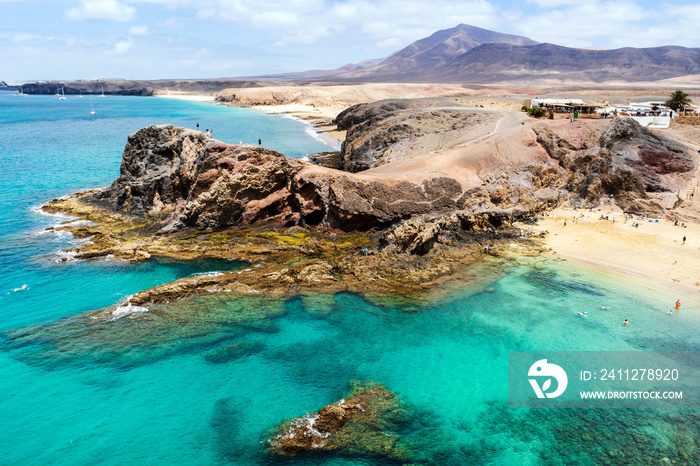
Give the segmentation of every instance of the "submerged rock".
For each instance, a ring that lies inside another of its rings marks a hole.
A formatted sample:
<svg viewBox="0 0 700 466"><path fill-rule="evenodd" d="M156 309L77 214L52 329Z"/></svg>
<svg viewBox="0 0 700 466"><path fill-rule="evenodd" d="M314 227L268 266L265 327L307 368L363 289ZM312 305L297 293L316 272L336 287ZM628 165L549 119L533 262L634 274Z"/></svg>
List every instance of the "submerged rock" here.
<svg viewBox="0 0 700 466"><path fill-rule="evenodd" d="M267 441L268 450L272 453L284 456L293 456L313 451L338 452L348 454L364 454L384 456L395 459L406 459L407 451L399 443L397 423L408 421L409 414L407 408L395 395L379 384L369 382L363 385L358 383L347 398L322 408L318 412L284 422L278 428L279 433Z"/></svg>

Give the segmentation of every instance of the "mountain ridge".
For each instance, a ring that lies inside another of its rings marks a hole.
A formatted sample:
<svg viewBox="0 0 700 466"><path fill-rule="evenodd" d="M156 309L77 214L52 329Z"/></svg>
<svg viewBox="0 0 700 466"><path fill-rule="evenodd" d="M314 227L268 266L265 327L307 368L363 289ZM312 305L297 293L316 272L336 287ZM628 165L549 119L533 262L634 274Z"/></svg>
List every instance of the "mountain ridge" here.
<svg viewBox="0 0 700 466"><path fill-rule="evenodd" d="M540 43L525 37L500 33L463 24L453 28L438 31L430 36L419 40L373 64L352 69L349 65L319 76L311 81L354 82L488 83L515 81L580 81L599 82L622 81L627 82L656 81L690 75L700 75L700 48L690 48L672 45L648 48L627 47L616 49L606 49L572 48L549 43Z"/></svg>

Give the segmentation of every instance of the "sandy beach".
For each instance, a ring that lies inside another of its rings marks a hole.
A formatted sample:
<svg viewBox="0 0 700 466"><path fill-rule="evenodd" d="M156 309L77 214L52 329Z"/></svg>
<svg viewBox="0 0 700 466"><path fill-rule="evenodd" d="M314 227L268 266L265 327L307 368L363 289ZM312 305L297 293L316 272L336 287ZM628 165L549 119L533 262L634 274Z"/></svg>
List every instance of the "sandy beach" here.
<svg viewBox="0 0 700 466"><path fill-rule="evenodd" d="M548 231L545 243L557 257L592 264L625 272L658 284L697 295L700 290L700 225L693 223L675 226L675 221L669 221L664 218L633 218L625 221L625 214L618 208L609 206L590 210L582 209L560 208L539 219L532 232ZM609 218L602 221L601 216Z"/></svg>

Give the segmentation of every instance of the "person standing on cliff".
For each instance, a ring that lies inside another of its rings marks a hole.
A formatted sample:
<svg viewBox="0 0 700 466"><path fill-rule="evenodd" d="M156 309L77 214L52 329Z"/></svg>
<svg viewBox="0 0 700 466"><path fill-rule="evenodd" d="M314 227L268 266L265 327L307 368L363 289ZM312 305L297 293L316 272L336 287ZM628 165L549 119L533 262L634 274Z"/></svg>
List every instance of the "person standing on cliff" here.
<svg viewBox="0 0 700 466"><path fill-rule="evenodd" d="M261 146L261 139L259 139L259 146Z"/></svg>
<svg viewBox="0 0 700 466"><path fill-rule="evenodd" d="M196 126L196 130L199 131L199 123L197 123Z"/></svg>

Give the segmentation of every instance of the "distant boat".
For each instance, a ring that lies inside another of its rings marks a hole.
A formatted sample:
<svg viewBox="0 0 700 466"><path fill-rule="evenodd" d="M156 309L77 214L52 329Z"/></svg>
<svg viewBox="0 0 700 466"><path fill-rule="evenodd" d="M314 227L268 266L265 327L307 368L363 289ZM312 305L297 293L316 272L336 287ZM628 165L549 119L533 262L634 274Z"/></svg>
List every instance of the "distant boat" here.
<svg viewBox="0 0 700 466"><path fill-rule="evenodd" d="M82 92L83 91L79 90L79 95L76 97L81 98L83 97Z"/></svg>
<svg viewBox="0 0 700 466"><path fill-rule="evenodd" d="M23 87L21 84L19 92L14 95L18 96L26 96L28 95L23 92Z"/></svg>
<svg viewBox="0 0 700 466"><path fill-rule="evenodd" d="M99 96L100 98L104 98L105 96L104 92L104 88L102 84L102 90L100 95Z"/></svg>
<svg viewBox="0 0 700 466"><path fill-rule="evenodd" d="M65 94L64 92L64 88L61 88L61 97L60 95L59 100L66 100Z"/></svg>
<svg viewBox="0 0 700 466"><path fill-rule="evenodd" d="M90 114L94 114L93 115L96 113L93 106L92 98L92 94L90 94L91 107Z"/></svg>
<svg viewBox="0 0 700 466"><path fill-rule="evenodd" d="M55 96L60 97L61 95L59 86L57 84L57 91L55 95Z"/></svg>

